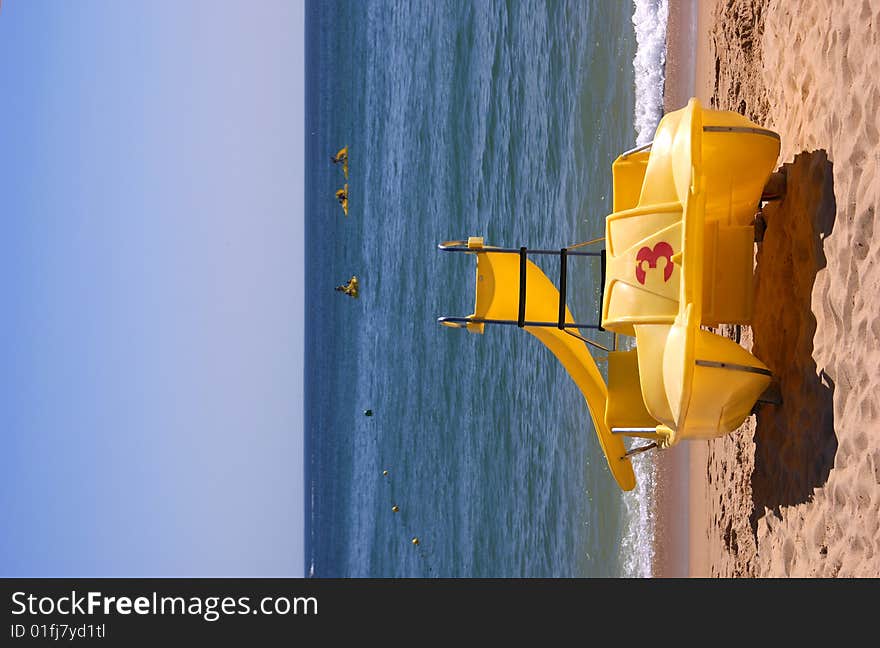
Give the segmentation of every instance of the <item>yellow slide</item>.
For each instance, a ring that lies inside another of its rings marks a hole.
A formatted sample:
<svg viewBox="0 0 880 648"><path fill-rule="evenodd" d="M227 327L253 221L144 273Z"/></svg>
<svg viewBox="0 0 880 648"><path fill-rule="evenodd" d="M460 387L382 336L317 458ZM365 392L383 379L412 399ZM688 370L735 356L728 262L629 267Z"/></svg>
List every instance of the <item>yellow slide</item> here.
<svg viewBox="0 0 880 648"><path fill-rule="evenodd" d="M623 490L632 490L635 485L635 476L621 437L612 434L605 422L607 388L595 362L582 341L558 328L529 326L523 328L547 346L565 368L583 394L600 443L614 478ZM520 260L517 254L491 253L492 247L484 247L482 238L472 236L467 245L477 256L475 312L467 319L504 320L517 320L519 313ZM534 322L552 322L558 319L559 291L534 262L526 261L526 301L524 320ZM470 322L465 325L470 332L483 333L484 323ZM575 323L574 319L566 305L564 322Z"/></svg>

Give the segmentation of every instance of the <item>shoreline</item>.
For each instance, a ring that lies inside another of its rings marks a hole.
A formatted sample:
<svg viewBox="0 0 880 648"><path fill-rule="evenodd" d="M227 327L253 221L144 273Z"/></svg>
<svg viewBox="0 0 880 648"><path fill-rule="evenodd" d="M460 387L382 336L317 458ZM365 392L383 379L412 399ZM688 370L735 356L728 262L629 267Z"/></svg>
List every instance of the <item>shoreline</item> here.
<svg viewBox="0 0 880 648"><path fill-rule="evenodd" d="M656 459L655 526L653 576L663 578L706 577L710 575L708 528L708 485L707 476L708 442L690 441L658 453ZM706 106L710 105L714 80L712 66L713 53L711 48L710 31L714 22L715 0L668 0L666 63L663 99L665 113L684 107L690 98L695 96Z"/></svg>

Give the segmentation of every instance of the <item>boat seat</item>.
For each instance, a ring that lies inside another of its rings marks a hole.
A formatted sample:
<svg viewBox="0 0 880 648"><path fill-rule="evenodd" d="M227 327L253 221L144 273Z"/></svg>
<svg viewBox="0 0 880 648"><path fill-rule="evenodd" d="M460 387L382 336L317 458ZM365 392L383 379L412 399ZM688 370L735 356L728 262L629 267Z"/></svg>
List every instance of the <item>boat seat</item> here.
<svg viewBox="0 0 880 648"><path fill-rule="evenodd" d="M681 250L682 204L675 202L640 206L610 215L606 218L606 268L605 287L602 306L602 324L606 329L630 336L635 335L633 326L639 324L671 324L679 310L679 292L680 270L673 260Z"/></svg>
<svg viewBox="0 0 880 648"><path fill-rule="evenodd" d="M651 417L645 406L640 385L638 358L636 349L625 351L613 351L608 353L608 393L605 416L605 422L609 429L620 428L652 428L657 425L657 421Z"/></svg>
<svg viewBox="0 0 880 648"><path fill-rule="evenodd" d="M612 182L613 186L612 207L614 212L620 212L636 207L640 196L650 153L646 150L620 155L612 164Z"/></svg>

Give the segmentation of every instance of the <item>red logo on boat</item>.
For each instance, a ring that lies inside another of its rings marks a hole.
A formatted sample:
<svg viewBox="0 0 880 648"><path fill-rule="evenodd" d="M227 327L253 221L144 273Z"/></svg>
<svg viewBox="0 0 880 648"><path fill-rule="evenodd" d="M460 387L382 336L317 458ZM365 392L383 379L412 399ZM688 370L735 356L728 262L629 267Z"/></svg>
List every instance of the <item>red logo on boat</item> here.
<svg viewBox="0 0 880 648"><path fill-rule="evenodd" d="M637 256L636 277L639 282L644 285L646 277L646 271L643 262L647 261L650 268L657 268L657 261L661 258L666 258L666 263L663 270L664 282L668 281L672 274L673 266L671 258L673 254L673 249L671 245L664 241L660 241L652 248L645 246L638 251Z"/></svg>

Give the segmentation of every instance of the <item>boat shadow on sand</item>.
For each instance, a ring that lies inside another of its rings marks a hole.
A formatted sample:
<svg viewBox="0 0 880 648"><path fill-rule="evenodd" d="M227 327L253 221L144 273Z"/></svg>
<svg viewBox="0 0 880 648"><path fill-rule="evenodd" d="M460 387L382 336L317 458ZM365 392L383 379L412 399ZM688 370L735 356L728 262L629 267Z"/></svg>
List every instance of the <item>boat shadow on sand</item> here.
<svg viewBox="0 0 880 648"><path fill-rule="evenodd" d="M834 464L838 443L835 432L833 402L835 384L823 369L819 371L813 356L813 342L817 324L811 305L816 276L826 265L823 243L834 228L836 213L832 164L824 150L799 153L792 162L784 165L787 177L787 190L784 200L767 204L764 209L767 229L756 256L754 313L752 325L754 353L768 365L778 379L782 398L781 405L767 405L758 410L754 436L755 464L751 480L753 504L751 523L754 532L765 510L807 502L812 498L814 489L824 486Z"/></svg>

